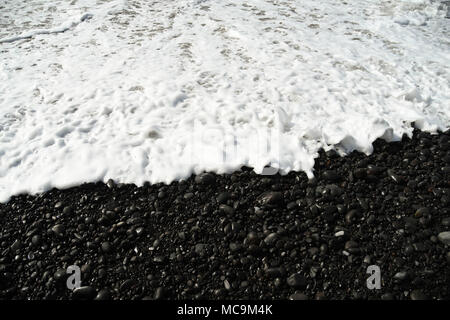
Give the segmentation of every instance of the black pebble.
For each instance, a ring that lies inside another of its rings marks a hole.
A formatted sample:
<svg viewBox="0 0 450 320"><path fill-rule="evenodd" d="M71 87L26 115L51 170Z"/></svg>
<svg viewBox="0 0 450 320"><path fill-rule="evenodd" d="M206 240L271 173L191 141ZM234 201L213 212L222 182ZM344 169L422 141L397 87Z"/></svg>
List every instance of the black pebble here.
<svg viewBox="0 0 450 320"><path fill-rule="evenodd" d="M96 297L97 293L95 289L93 287L89 286L83 286L78 288L76 288L73 292L73 296L72 294L73 299L78 300L90 300Z"/></svg>

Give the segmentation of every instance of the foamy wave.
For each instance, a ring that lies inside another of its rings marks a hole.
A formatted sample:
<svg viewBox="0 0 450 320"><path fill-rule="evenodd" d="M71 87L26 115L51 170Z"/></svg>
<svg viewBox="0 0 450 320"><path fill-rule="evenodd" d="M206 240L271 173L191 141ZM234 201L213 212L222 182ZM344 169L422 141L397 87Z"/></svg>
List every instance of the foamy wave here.
<svg viewBox="0 0 450 320"><path fill-rule="evenodd" d="M154 3L142 0L112 1L43 2L37 1L11 1L5 5L7 27L0 30L0 38L7 39L34 30L60 30L65 21L81 21L80 16L87 12L93 13L93 19L67 32L52 34L34 33L28 41L3 41L0 49L0 202L20 192L36 193L55 187L63 188L85 182L112 179L121 182L168 182L207 170L226 173L247 164L260 173L270 163L282 173L301 169L312 177L315 158L319 149L336 149L343 155L355 149L367 153L372 152L372 142L379 137L392 141L412 132L411 121L426 131L446 130L449 126L450 112L448 29L445 10L435 1L332 1L271 1L251 0L244 2L213 0L206 1L190 0Z"/></svg>

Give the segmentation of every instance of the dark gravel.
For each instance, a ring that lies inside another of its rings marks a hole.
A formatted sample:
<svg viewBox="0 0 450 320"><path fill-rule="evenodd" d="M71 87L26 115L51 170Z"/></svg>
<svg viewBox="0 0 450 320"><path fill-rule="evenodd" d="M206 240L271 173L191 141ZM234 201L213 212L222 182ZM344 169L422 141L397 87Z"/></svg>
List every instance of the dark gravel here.
<svg viewBox="0 0 450 320"><path fill-rule="evenodd" d="M64 190L52 190L36 196L24 195L14 197L6 204L0 204L0 299L239 299L243 298L262 299L450 299L450 132L433 135L415 131L413 139L404 138L402 142L388 144L378 139L374 144L375 151L370 157L356 152L342 159L333 152L321 153L315 165L316 178L309 181L304 173L291 173L285 176L258 176L247 168L229 175L201 174L186 181L137 187L133 185L117 185L113 182L89 184ZM373 263L381 268L382 283L380 291L366 289L367 267ZM67 268L70 264L81 267L81 287L73 291L66 288Z"/></svg>

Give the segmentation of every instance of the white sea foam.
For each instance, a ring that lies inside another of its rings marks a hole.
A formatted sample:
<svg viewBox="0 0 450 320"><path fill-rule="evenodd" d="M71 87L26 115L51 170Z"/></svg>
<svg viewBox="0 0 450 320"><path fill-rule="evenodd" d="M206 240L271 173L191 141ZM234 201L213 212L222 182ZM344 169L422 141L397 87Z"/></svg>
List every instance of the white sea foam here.
<svg viewBox="0 0 450 320"><path fill-rule="evenodd" d="M0 39L0 43L6 43L31 38L37 35L51 34L56 33L60 33L65 32L75 27L80 23L89 19L92 18L92 14L86 13L72 20L67 21L60 26L49 29L38 29L23 33L23 34L13 37Z"/></svg>
<svg viewBox="0 0 450 320"><path fill-rule="evenodd" d="M447 8L438 1L322 0L283 1L254 0L100 1L82 0L74 1L11 0L0 3L0 201L6 201L13 195L24 192L35 193L54 187L67 187L86 182L111 179L122 182L169 182L206 170L229 172L247 164L260 173L269 162L283 173L293 170L303 170L311 177L317 150L335 148L343 154L356 149L370 154L375 138L397 139L404 133L411 134L413 120L422 130L435 131L449 129L450 109L450 58Z"/></svg>

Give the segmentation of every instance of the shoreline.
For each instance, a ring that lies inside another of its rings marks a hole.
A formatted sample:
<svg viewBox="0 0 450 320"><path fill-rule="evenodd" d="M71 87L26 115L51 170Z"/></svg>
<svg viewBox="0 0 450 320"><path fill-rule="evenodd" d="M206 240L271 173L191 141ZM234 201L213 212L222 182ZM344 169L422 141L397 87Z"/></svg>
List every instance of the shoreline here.
<svg viewBox="0 0 450 320"><path fill-rule="evenodd" d="M340 158L335 152L321 152L315 163L315 178L309 181L304 172L291 172L284 176L259 176L248 168L229 174L204 173L182 181L138 187L131 184L91 183L63 190L53 189L38 195L19 195L0 205L0 299L299 299L450 299L450 254L448 233L450 225L450 131L433 135L415 130L412 139L388 143L379 139L374 142L374 152L369 156L356 152ZM82 288L72 291L66 287L67 266L80 266ZM371 265L379 266L381 274L381 290L371 290L366 287L367 269Z"/></svg>

